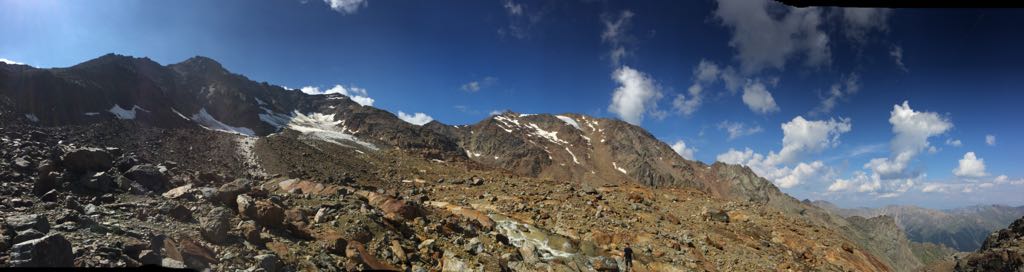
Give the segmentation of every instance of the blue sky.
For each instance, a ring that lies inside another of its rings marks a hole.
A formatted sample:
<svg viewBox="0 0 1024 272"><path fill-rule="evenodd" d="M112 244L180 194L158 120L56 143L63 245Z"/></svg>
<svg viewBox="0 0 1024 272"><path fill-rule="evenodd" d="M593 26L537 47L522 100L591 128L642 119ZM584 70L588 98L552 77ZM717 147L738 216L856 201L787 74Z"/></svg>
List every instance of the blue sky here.
<svg viewBox="0 0 1024 272"><path fill-rule="evenodd" d="M766 1L532 1L512 0L447 2L354 0L196 1L30 1L0 0L0 58L40 67L66 67L110 52L151 58L166 65L199 55L215 58L231 70L255 80L312 91L345 90L351 94L372 97L374 106L394 112L420 113L448 124L476 123L497 109L536 114L574 112L626 120L645 128L686 155L708 163L718 160L746 164L798 198L825 199L847 207L910 204L941 208L978 204L1024 205L1024 172L1020 166L1021 108L1024 49L1023 11L969 10L792 9ZM994 144L986 143L986 135L994 136Z"/></svg>

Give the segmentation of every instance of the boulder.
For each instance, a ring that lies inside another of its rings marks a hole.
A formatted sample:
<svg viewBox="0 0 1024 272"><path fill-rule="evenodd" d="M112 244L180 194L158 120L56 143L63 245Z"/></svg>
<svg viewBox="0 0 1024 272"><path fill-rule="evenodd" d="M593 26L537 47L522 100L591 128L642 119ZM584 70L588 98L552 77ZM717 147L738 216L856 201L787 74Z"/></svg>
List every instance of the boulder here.
<svg viewBox="0 0 1024 272"><path fill-rule="evenodd" d="M229 231L231 227L230 222L230 218L234 215L228 208L218 207L212 210L200 219L201 234L206 240L216 244L220 244L225 242Z"/></svg>
<svg viewBox="0 0 1024 272"><path fill-rule="evenodd" d="M619 271L618 263L614 259L607 257L603 256L599 256L590 259L591 265L596 271L615 271L615 272Z"/></svg>
<svg viewBox="0 0 1024 272"><path fill-rule="evenodd" d="M226 205L233 207L237 207L237 197L242 194L249 192L251 188L253 181L246 179L235 179L234 181L224 184L217 189L217 199Z"/></svg>
<svg viewBox="0 0 1024 272"><path fill-rule="evenodd" d="M112 155L104 149L94 148L80 148L69 151L62 156L61 161L64 167L74 172L80 173L89 172L98 172L105 171L111 168L113 159Z"/></svg>
<svg viewBox="0 0 1024 272"><path fill-rule="evenodd" d="M15 159L14 162L13 166L20 170L29 170L32 166L31 158L27 156L23 156Z"/></svg>
<svg viewBox="0 0 1024 272"><path fill-rule="evenodd" d="M145 188L152 191L160 193L167 191L170 186L168 177L163 173L159 167L151 164L141 164L133 167L126 172L125 172L124 176L133 181L137 182Z"/></svg>
<svg viewBox="0 0 1024 272"><path fill-rule="evenodd" d="M33 179L33 193L38 196L46 193L52 190L57 188L57 184L59 173L55 172L45 172L40 174L37 178Z"/></svg>
<svg viewBox="0 0 1024 272"><path fill-rule="evenodd" d="M74 265L74 257L71 243L61 235L55 234L40 238L23 242L15 245L11 248L9 264L13 267L70 267Z"/></svg>
<svg viewBox="0 0 1024 272"><path fill-rule="evenodd" d="M481 253L484 251L484 247L482 243L479 238L475 237L471 239L464 245L463 249L467 252L471 254L476 255Z"/></svg>
<svg viewBox="0 0 1024 272"><path fill-rule="evenodd" d="M120 157L116 159L113 163L113 167L117 168L120 172L125 172L135 166L146 162L145 160L133 154L129 154Z"/></svg>
<svg viewBox="0 0 1024 272"><path fill-rule="evenodd" d="M267 200L254 200L250 197L246 195L239 195L236 201L238 208L239 214L246 218L254 220L257 223L264 226L273 227L282 227L284 222L285 212L283 208L272 202Z"/></svg>
<svg viewBox="0 0 1024 272"><path fill-rule="evenodd" d="M257 268L262 270L266 272L276 272L283 271L283 265L280 259L277 255L271 254L264 254L254 257L256 258Z"/></svg>
<svg viewBox="0 0 1024 272"><path fill-rule="evenodd" d="M35 239L41 238L45 236L45 234L35 229L28 229L17 232L16 236L14 236L13 243L16 244Z"/></svg>
<svg viewBox="0 0 1024 272"><path fill-rule="evenodd" d="M112 177L106 172L97 172L95 173L90 173L83 175L79 181L79 184L84 188L94 192L105 193L114 191L117 187L114 182Z"/></svg>
<svg viewBox="0 0 1024 272"><path fill-rule="evenodd" d="M366 198L370 205L382 211L386 219L397 221L411 220L423 215L423 212L421 208L411 203L382 194L374 192L364 191L359 191L357 194Z"/></svg>
<svg viewBox="0 0 1024 272"><path fill-rule="evenodd" d="M191 189L193 188L192 184L185 184L187 185L177 187L167 191L167 192L163 193L162 196L169 199L176 199L181 197L186 196L191 193Z"/></svg>
<svg viewBox="0 0 1024 272"><path fill-rule="evenodd" d="M50 226L45 216L36 214L30 215L23 215L8 217L5 219L9 227L16 232L21 232L29 229L33 229L44 234L49 232Z"/></svg>

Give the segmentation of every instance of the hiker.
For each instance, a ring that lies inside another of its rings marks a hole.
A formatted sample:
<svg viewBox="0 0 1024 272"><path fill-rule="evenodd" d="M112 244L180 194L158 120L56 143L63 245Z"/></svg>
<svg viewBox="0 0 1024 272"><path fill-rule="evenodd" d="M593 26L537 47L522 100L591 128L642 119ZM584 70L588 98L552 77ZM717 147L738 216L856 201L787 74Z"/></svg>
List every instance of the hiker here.
<svg viewBox="0 0 1024 272"><path fill-rule="evenodd" d="M623 255L625 263L625 271L627 272L632 271L633 250L631 248L629 243L625 243L625 247L623 250Z"/></svg>

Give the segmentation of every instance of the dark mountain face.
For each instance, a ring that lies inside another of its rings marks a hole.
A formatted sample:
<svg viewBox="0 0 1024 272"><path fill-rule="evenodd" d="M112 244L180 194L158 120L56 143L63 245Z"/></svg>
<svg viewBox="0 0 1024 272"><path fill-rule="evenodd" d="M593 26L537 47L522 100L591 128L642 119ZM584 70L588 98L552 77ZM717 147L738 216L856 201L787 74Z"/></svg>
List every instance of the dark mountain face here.
<svg viewBox="0 0 1024 272"><path fill-rule="evenodd" d="M387 112L375 108L362 106L341 95L309 95L270 84L254 82L243 76L230 73L214 60L203 57L194 57L180 63L164 66L147 59L109 54L69 68L45 69L5 67L0 78L0 94L17 102L15 111L21 112L40 124L54 126L73 124L84 124L113 119L124 119L155 127L170 128L197 126L209 129L252 136L264 136L287 128L296 116L317 113L330 117L319 121L342 124L355 136L376 144L413 150L437 158L453 158L461 156L457 146L446 137L404 122Z"/></svg>
<svg viewBox="0 0 1024 272"><path fill-rule="evenodd" d="M527 176L600 185L634 183L655 187L683 187L696 188L720 196L767 202L769 194L783 196L772 184L748 171L721 171L723 166L711 166L681 158L668 146L641 128L621 121L574 114L557 115L504 113L467 126L451 126L436 122L421 126L407 124L388 112L359 104L342 95L310 95L264 83L258 83L228 71L214 60L204 57L194 57L180 63L164 66L148 59L109 54L69 68L39 69L23 66L5 65L0 76L0 94L18 102L15 110L44 125L86 124L111 119L127 119L145 125L164 128L197 127L251 136L263 136L289 129L317 137L327 136L343 142L362 142L385 148L396 148L417 153L427 158L447 160L468 160Z"/></svg>

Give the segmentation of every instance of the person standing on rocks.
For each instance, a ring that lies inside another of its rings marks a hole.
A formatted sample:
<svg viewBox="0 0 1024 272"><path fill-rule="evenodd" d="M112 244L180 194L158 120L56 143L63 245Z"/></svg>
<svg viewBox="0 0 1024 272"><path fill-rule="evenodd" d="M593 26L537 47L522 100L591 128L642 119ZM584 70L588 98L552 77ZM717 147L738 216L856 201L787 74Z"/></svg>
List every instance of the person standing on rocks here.
<svg viewBox="0 0 1024 272"><path fill-rule="evenodd" d="M627 272L632 271L633 250L631 248L629 243L625 243L625 247L623 250L623 254L625 265L625 271Z"/></svg>

